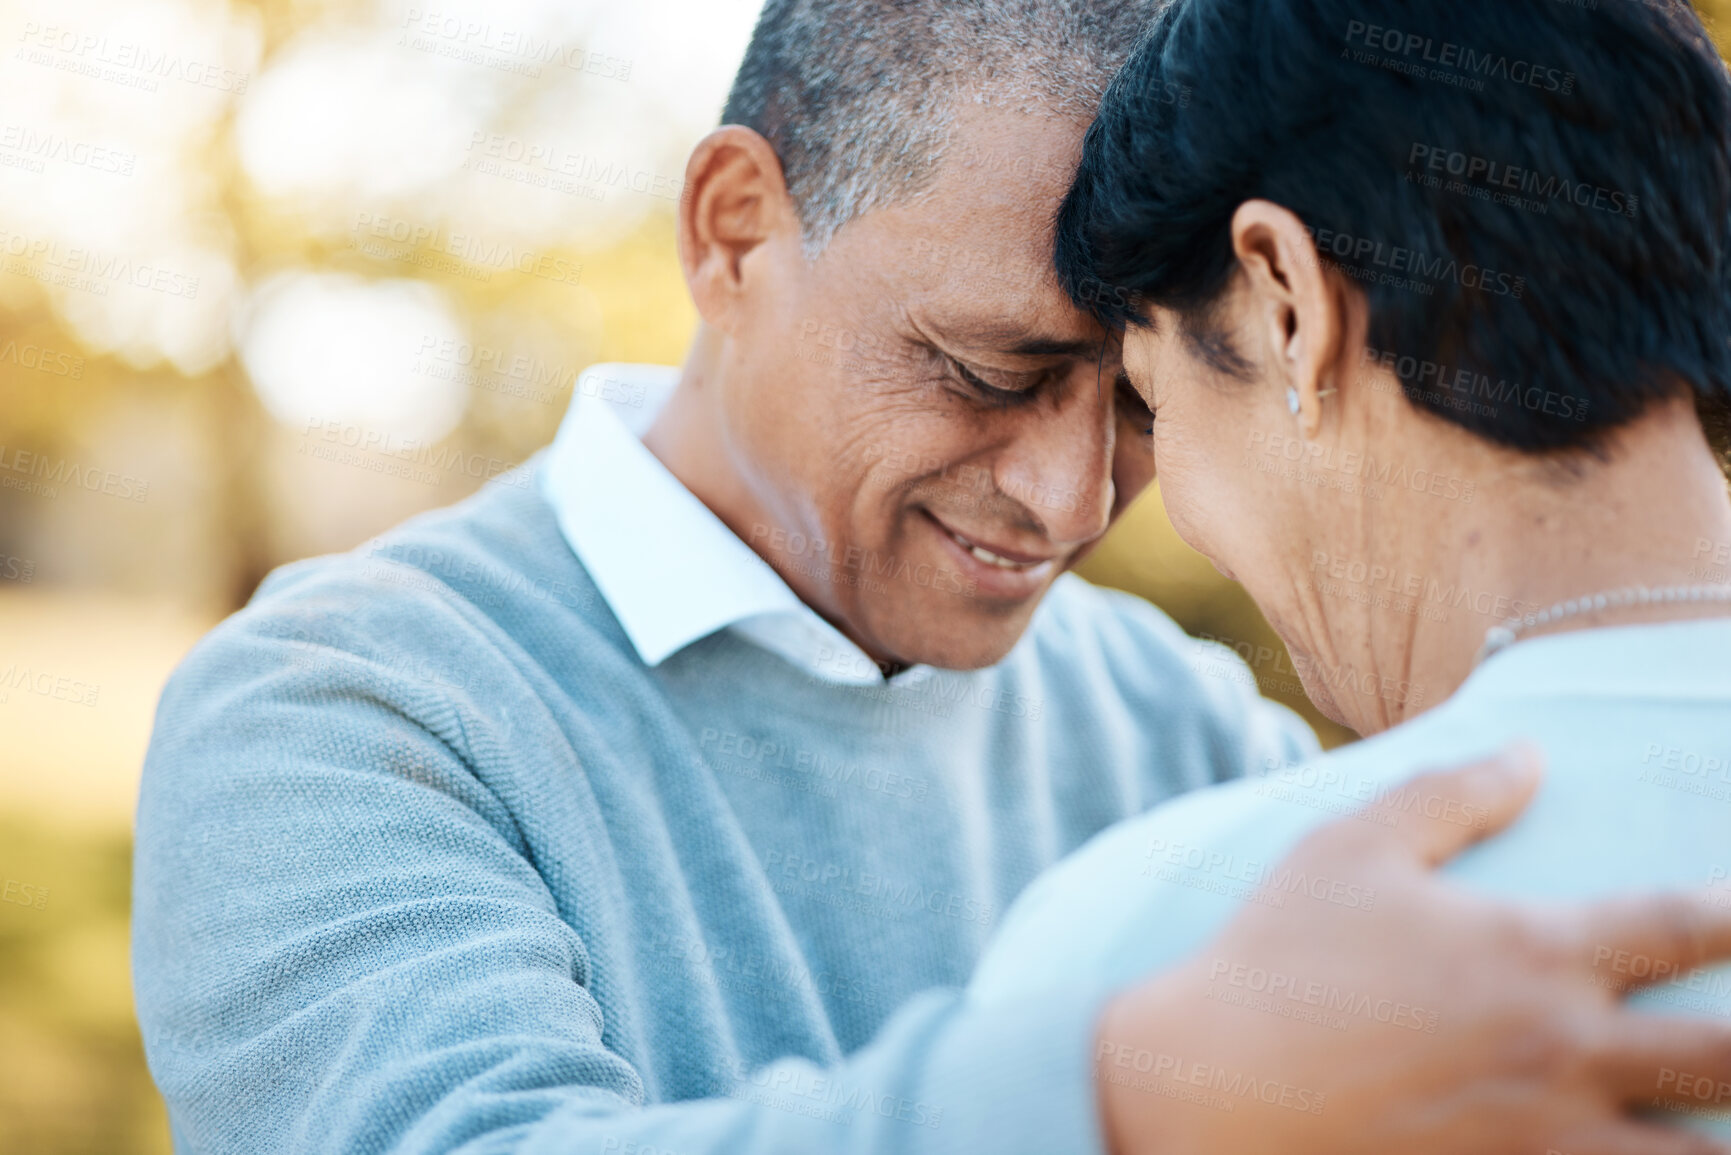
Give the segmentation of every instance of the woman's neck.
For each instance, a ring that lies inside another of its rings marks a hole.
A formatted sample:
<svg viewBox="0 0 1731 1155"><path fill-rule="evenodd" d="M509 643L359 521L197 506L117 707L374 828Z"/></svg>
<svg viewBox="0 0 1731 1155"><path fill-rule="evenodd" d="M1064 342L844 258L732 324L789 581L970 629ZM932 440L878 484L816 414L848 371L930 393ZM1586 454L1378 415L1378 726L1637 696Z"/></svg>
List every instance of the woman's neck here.
<svg viewBox="0 0 1731 1155"><path fill-rule="evenodd" d="M1687 400L1659 406L1618 433L1602 458L1541 459L1487 447L1480 441L1451 438L1449 467L1476 484L1472 503L1441 500L1429 492L1390 491L1367 532L1384 564L1417 594L1372 611L1378 618L1361 645L1381 684L1407 684L1414 692L1389 701L1339 703L1362 717L1351 719L1366 734L1397 723L1450 696L1469 675L1490 627L1563 601L1633 586L1727 585L1724 568L1711 565L1713 556L1731 547L1731 501L1725 480ZM1645 624L1730 613L1724 602L1624 608L1578 614L1521 637L1600 626Z"/></svg>

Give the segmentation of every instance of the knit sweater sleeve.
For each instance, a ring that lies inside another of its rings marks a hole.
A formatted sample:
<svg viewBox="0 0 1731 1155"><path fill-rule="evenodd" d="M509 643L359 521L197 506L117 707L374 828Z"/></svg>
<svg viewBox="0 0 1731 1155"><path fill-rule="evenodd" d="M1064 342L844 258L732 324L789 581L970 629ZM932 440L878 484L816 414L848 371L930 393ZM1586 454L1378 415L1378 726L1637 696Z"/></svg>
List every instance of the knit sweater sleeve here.
<svg viewBox="0 0 1731 1155"><path fill-rule="evenodd" d="M606 1022L597 983L654 980L596 973L600 945L585 939L547 881L562 864L537 861L520 827L519 803L474 768L489 719L415 663L328 641L343 631L312 610L306 635L232 622L197 650L171 682L160 708L140 801L135 872L134 973L149 1063L168 1103L178 1151L246 1155L367 1152L676 1155L733 1152L1047 1155L1101 1149L1089 1059L1097 1005L1079 995L1057 995L1014 1016L982 1016L954 990L931 990L892 1015L873 1042L828 1068L790 1059L749 1072L711 1097L659 1103L614 1040L629 1025ZM605 885L577 880L576 901L606 902ZM462 622L432 620L425 632L461 632Z"/></svg>

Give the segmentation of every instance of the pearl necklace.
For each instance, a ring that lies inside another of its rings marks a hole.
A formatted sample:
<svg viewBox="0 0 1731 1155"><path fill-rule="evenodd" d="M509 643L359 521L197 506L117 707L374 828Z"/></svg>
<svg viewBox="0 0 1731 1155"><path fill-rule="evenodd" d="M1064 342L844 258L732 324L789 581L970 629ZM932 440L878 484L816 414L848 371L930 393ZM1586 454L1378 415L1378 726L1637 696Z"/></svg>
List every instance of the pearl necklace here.
<svg viewBox="0 0 1731 1155"><path fill-rule="evenodd" d="M1540 626L1551 624L1585 613L1634 606L1704 603L1708 602L1731 603L1731 586L1698 585L1650 589L1644 586L1630 587L1561 602L1541 611L1511 618L1487 631L1484 643L1474 661L1474 667L1518 640L1521 634Z"/></svg>

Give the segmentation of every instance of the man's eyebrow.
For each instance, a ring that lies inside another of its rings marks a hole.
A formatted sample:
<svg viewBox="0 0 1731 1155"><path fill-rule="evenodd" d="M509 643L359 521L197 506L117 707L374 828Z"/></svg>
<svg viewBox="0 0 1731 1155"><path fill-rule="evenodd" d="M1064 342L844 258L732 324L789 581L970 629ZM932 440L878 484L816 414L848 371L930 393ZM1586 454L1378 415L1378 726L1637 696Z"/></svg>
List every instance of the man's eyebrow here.
<svg viewBox="0 0 1731 1155"><path fill-rule="evenodd" d="M993 326L945 329L944 334L953 341L1010 355L1026 357L1060 357L1096 360L1101 356L1103 342L1095 337L1071 338L1027 336L1024 329Z"/></svg>
<svg viewBox="0 0 1731 1155"><path fill-rule="evenodd" d="M1098 359L1102 350L1102 343L1096 339L1032 339L1015 344L1005 351L1016 355L1035 357L1046 356L1069 357L1092 360Z"/></svg>

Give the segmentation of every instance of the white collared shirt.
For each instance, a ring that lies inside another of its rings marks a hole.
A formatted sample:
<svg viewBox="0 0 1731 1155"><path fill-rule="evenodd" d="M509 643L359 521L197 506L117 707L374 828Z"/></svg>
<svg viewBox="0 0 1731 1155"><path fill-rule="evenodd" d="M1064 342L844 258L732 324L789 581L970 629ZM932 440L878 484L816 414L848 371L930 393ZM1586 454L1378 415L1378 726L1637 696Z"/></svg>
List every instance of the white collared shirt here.
<svg viewBox="0 0 1731 1155"><path fill-rule="evenodd" d="M579 377L572 402L541 472L541 488L569 545L582 562L645 664L654 668L685 647L727 628L819 679L845 685L882 684L881 670L861 649L804 603L785 581L654 456L640 440L678 385L677 368L612 363L593 366ZM896 683L921 681L933 672L930 667L915 667L896 676Z"/></svg>

